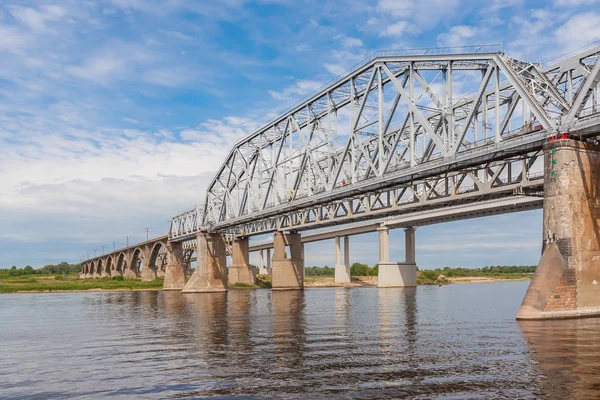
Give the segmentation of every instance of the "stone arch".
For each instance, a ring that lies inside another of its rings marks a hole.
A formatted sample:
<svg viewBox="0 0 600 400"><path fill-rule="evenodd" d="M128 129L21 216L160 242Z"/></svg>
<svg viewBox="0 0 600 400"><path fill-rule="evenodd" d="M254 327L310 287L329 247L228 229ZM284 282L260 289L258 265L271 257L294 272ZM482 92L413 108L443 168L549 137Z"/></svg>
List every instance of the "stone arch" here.
<svg viewBox="0 0 600 400"><path fill-rule="evenodd" d="M144 254L141 248L135 248L133 252L132 257L130 268L136 272L138 275L147 265L147 260L144 259Z"/></svg>
<svg viewBox="0 0 600 400"><path fill-rule="evenodd" d="M96 267L96 272L99 277L101 277L104 271L104 264L102 259L101 258L97 260Z"/></svg>
<svg viewBox="0 0 600 400"><path fill-rule="evenodd" d="M125 269L126 271L127 265L125 253L119 253L116 260L114 270L116 275L123 276Z"/></svg>
<svg viewBox="0 0 600 400"><path fill-rule="evenodd" d="M95 277L96 273L96 260L92 260L90 263L90 277Z"/></svg>
<svg viewBox="0 0 600 400"><path fill-rule="evenodd" d="M164 277L166 266L168 262L168 255L167 251L166 242L156 242L153 247L150 254L150 258L148 263L148 267L153 270L158 277Z"/></svg>
<svg viewBox="0 0 600 400"><path fill-rule="evenodd" d="M125 268L124 273L125 277L135 279L140 278L141 271L143 270L146 264L144 258L144 254L141 248L137 247L132 251L129 262L128 268Z"/></svg>
<svg viewBox="0 0 600 400"><path fill-rule="evenodd" d="M113 257L114 256L110 255L106 257L105 262L105 268L104 266L105 271L108 276L112 276L112 274L114 267Z"/></svg>

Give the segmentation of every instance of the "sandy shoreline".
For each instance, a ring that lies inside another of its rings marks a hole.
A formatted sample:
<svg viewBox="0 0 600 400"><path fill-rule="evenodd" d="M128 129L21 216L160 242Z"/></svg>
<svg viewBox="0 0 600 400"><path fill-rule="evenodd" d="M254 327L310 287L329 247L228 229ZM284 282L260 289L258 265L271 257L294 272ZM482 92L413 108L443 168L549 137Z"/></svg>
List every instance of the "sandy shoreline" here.
<svg viewBox="0 0 600 400"><path fill-rule="evenodd" d="M306 277L304 287L309 288L351 287L377 287L377 276L361 277L353 277L351 283L334 283L334 277L316 277ZM27 290L11 292L4 292L0 294L25 293L55 293L84 292L121 292L144 291L160 291L164 289L160 288L137 288L131 289L125 288L107 289L94 288L90 289L58 290ZM487 283L503 281L517 281L530 280L530 277L509 279L504 278L470 277L459 277L457 278L447 278L452 283L464 284L467 283ZM237 288L231 290L244 290L244 288ZM254 290L250 288L246 290Z"/></svg>

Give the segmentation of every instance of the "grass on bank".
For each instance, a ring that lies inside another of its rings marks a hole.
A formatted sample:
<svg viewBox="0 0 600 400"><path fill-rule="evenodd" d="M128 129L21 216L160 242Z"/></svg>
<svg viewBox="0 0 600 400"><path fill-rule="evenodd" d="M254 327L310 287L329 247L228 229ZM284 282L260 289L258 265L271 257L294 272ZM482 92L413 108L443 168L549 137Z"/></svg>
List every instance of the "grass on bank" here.
<svg viewBox="0 0 600 400"><path fill-rule="evenodd" d="M268 288L272 288L271 280L271 276L265 275L256 275L256 284L252 285L244 283L237 283L232 285L228 285L228 288L233 289L247 289Z"/></svg>
<svg viewBox="0 0 600 400"><path fill-rule="evenodd" d="M159 289L163 287L163 280L158 278L153 281L143 282L141 280L125 279L122 277L107 277L99 279L80 279L73 275L62 275L50 276L21 276L4 278L0 279L0 293L11 293L23 291L65 291L78 290L101 289L109 290L122 289Z"/></svg>

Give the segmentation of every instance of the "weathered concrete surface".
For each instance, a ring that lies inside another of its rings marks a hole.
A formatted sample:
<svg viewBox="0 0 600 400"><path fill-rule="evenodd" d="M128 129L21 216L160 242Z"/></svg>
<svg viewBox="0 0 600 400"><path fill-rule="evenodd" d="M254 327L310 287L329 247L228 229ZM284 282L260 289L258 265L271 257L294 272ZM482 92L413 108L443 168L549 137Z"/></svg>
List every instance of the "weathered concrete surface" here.
<svg viewBox="0 0 600 400"><path fill-rule="evenodd" d="M377 286L380 288L393 287L416 287L416 264L412 263L385 262L379 263L378 278L378 282Z"/></svg>
<svg viewBox="0 0 600 400"><path fill-rule="evenodd" d="M140 274L140 277L142 281L151 281L155 280L157 276L156 271L146 265L145 265Z"/></svg>
<svg viewBox="0 0 600 400"><path fill-rule="evenodd" d="M344 259L342 264L341 255L341 247L340 238L339 236L335 238L336 254L336 261L334 275L334 283L350 283L351 281L350 269L349 250L349 237L347 236L344 237Z"/></svg>
<svg viewBox="0 0 600 400"><path fill-rule="evenodd" d="M249 242L248 238L235 238L232 244L232 265L228 267L228 285L234 285L239 283L243 284L254 285L256 282L256 270L254 266L250 265L249 260Z"/></svg>
<svg viewBox="0 0 600 400"><path fill-rule="evenodd" d="M197 247L196 251L197 257L197 267L182 291L184 293L222 292L227 290L226 251L224 239L221 234L201 233L197 235Z"/></svg>
<svg viewBox="0 0 600 400"><path fill-rule="evenodd" d="M274 252L272 268L272 290L300 290L304 288L304 270L303 249L300 234L296 233L283 234L282 232L277 232L274 236ZM290 258L286 257L285 250L287 244L290 250Z"/></svg>
<svg viewBox="0 0 600 400"><path fill-rule="evenodd" d="M183 247L181 243L167 243L168 263L165 269L163 287L164 290L182 290L185 286L187 278L186 274L186 270L183 258Z"/></svg>
<svg viewBox="0 0 600 400"><path fill-rule="evenodd" d="M544 148L545 165L543 242L544 252L516 319L534 319L575 318L585 316L600 315L600 147L570 140L558 140L547 144Z"/></svg>
<svg viewBox="0 0 600 400"><path fill-rule="evenodd" d="M337 283L350 283L351 281L350 270L350 266L346 264L336 264L335 266L334 277L334 282Z"/></svg>
<svg viewBox="0 0 600 400"><path fill-rule="evenodd" d="M126 268L123 274L123 275L124 278L129 279L137 279L138 277L135 271L134 271L130 268Z"/></svg>
<svg viewBox="0 0 600 400"><path fill-rule="evenodd" d="M377 286L380 288L399 287L416 287L416 268L415 257L415 229L412 227L405 229L405 255L406 261L402 263L389 261L389 229L383 226L378 229L379 235L379 255L378 282Z"/></svg>

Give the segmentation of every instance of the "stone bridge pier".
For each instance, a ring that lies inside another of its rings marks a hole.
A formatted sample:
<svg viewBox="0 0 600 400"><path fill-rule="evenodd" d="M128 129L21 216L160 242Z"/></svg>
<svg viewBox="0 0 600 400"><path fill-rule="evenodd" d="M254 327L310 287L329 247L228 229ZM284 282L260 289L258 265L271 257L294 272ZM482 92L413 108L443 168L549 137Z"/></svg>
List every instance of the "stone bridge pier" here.
<svg viewBox="0 0 600 400"><path fill-rule="evenodd" d="M252 285L256 284L256 268L249 263L249 239L246 237L238 237L233 240L231 254L232 260L232 264L228 269L228 284L233 285L238 283Z"/></svg>
<svg viewBox="0 0 600 400"><path fill-rule="evenodd" d="M183 250L183 244L181 243L169 242L166 247L168 260L165 270L164 277L163 289L168 290L182 290L185 286L187 278L187 270L185 266Z"/></svg>
<svg viewBox="0 0 600 400"><path fill-rule="evenodd" d="M537 319L568 318L600 315L600 146L569 140L555 140L544 145L544 165L543 250L542 255L517 316L518 320Z"/></svg>
<svg viewBox="0 0 600 400"><path fill-rule="evenodd" d="M226 251L225 241L223 235L218 233L206 233L202 232L196 236L197 244L196 252L197 256L197 267L181 292L185 293L226 292L227 288Z"/></svg>
<svg viewBox="0 0 600 400"><path fill-rule="evenodd" d="M286 233L280 232L276 232L274 236L274 253L272 265L272 290L300 290L304 288L304 248L302 243L300 234L295 232ZM286 246L289 246L289 254L286 254Z"/></svg>

